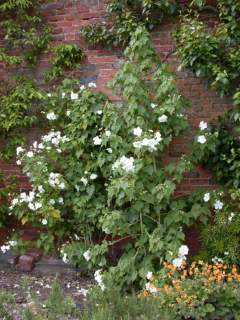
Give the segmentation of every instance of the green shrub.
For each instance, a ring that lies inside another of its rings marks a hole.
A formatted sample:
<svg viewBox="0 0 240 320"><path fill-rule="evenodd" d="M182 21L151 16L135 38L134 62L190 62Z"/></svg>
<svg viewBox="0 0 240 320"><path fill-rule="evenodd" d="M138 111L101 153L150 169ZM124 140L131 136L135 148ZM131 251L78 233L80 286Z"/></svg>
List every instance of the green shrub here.
<svg viewBox="0 0 240 320"><path fill-rule="evenodd" d="M220 263L220 259L211 265L202 261L194 262L187 268L186 263L182 263L181 267L177 267L172 264L165 264L165 268L161 270L160 274L155 276L151 274L148 275L149 282L146 283L146 288L141 295L143 299L155 299L164 311L171 310L176 319L239 319L240 315L240 275L235 265L228 267L227 264Z"/></svg>
<svg viewBox="0 0 240 320"><path fill-rule="evenodd" d="M228 201L223 210L214 215L213 220L211 224L205 226L202 231L202 243L208 258L210 259L213 257L218 257L229 263L235 263L239 265L240 253L240 222L239 209L240 211L239 200L240 198L239 189L234 189L229 191L229 197Z"/></svg>
<svg viewBox="0 0 240 320"><path fill-rule="evenodd" d="M176 89L174 77L160 61L152 46L150 37L144 28L140 27L136 31L125 53L126 60L110 84L115 93L122 96L122 103L113 103L100 93L85 87L80 88L77 82L67 81L50 94L46 110L46 116L49 121L50 132L42 137L40 142L34 142L30 149L17 148L18 160L24 164L24 171L29 177L34 189L28 194L22 193L13 199L11 209L19 220L44 229L36 244L45 250L51 250L62 245L62 254L65 261L69 260L80 266L109 271L102 276L99 270L96 277L103 289L103 278L125 288L144 280L147 270L157 270L164 259L171 261L185 238L184 228L197 221L205 223L210 212L209 208L219 196L214 192L209 202L204 200L202 191L185 198L175 198L175 190L184 173L192 168L199 153L204 147L196 138L193 145L196 146L196 159L183 155L177 162L164 165L164 152L169 146L173 138L188 129L188 124L183 112L188 103ZM121 251L115 262L109 255L109 251L117 247ZM95 87L94 83L88 87Z"/></svg>

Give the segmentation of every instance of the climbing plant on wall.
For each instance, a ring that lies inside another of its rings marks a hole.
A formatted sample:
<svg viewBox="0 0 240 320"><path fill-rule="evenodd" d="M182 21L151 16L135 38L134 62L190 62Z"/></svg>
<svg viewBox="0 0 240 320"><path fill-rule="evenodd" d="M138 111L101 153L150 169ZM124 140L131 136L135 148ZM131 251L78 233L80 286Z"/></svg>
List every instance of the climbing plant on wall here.
<svg viewBox="0 0 240 320"><path fill-rule="evenodd" d="M240 159L240 70L240 2L237 0L218 0L214 13L216 17L216 26L212 29L209 28L206 21L201 21L201 15L191 10L187 15L182 16L180 27L175 36L178 54L182 62L182 66L190 68L197 76L204 76L208 82L212 89L216 89L220 96L225 97L229 97L233 102L233 107L211 123L208 129L208 139L211 139L212 146L212 150L206 149L206 143L203 146L202 154L199 159L207 168L213 172L217 181L225 186L227 193L228 203L220 214L215 215L213 219L213 223L204 228L202 232L202 238L206 256L211 257L220 257L226 261L231 262L238 263L239 259L239 233L240 229L239 212ZM200 10L203 10L205 6L205 1L194 1L194 5L197 5Z"/></svg>
<svg viewBox="0 0 240 320"><path fill-rule="evenodd" d="M14 1L4 0L0 4L0 21L1 31L3 32L5 45L0 50L0 60L10 64L16 64L25 63L29 65L32 65L36 64L38 57L43 50L46 49L50 39L50 30L47 25L43 21L40 11L40 5L47 1L21 0Z"/></svg>
<svg viewBox="0 0 240 320"><path fill-rule="evenodd" d="M89 43L94 44L98 44L98 43L116 46L122 45L126 45L130 42L131 35L139 25L145 26L149 30L153 30L156 26L160 24L165 17L171 16L177 12L178 5L178 1L172 0L157 0L159 1L151 0L113 0L108 5L106 11L109 21L106 23L89 25L81 29L81 33Z"/></svg>
<svg viewBox="0 0 240 320"><path fill-rule="evenodd" d="M0 24L3 35L3 47L0 48L0 61L5 62L8 71L8 79L2 85L0 95L0 133L1 149L0 158L5 159L9 159L15 156L15 152L16 146L22 143L25 137L24 130L35 125L41 126L41 112L48 95L42 91L34 77L34 72L41 55L44 51L48 50L53 56L50 62L51 68L45 72L47 73L46 81L56 79L63 76L66 69L72 69L78 67L84 56L81 50L78 46L70 44L61 44L52 49L49 46L51 38L51 29L45 21L42 15L41 5L50 1L19 0L17 1L5 0L0 2ZM22 76L27 71L28 76Z"/></svg>
<svg viewBox="0 0 240 320"><path fill-rule="evenodd" d="M206 156L203 157L207 167L213 171L218 181L231 186L238 187L240 183L240 168L239 164L240 156L239 130L240 120L240 90L239 86L240 80L240 3L236 0L218 0L216 8L217 18L216 27L210 30L205 21L201 21L201 16L194 11L190 11L187 15L182 16L181 20L181 24L175 36L177 47L177 52L182 62L182 66L190 68L197 76L204 76L208 81L210 86L216 90L222 97L227 96L233 99L235 107L220 117L218 122L215 121L211 128L212 132L215 136L215 149ZM205 1L198 2L200 9L204 9ZM197 0L193 3L197 4Z"/></svg>

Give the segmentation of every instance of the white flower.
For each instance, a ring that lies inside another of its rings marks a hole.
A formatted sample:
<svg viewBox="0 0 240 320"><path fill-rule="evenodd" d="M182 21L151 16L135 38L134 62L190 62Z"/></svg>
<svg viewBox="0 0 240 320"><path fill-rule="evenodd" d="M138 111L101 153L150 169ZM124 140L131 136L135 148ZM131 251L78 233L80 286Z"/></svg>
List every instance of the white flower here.
<svg viewBox="0 0 240 320"><path fill-rule="evenodd" d="M37 141L34 141L33 146L35 149L39 146L38 145Z"/></svg>
<svg viewBox="0 0 240 320"><path fill-rule="evenodd" d="M156 108L157 105L153 103L151 103L151 107L152 109Z"/></svg>
<svg viewBox="0 0 240 320"><path fill-rule="evenodd" d="M216 256L212 258L212 261L215 263L219 262L217 263L223 263L223 259L219 258Z"/></svg>
<svg viewBox="0 0 240 320"><path fill-rule="evenodd" d="M10 250L10 246L8 245L3 245L0 247L2 252L5 253Z"/></svg>
<svg viewBox="0 0 240 320"><path fill-rule="evenodd" d="M141 141L137 141L133 143L133 146L138 149L142 148L143 147L147 147L150 152L156 151L157 150L157 146L162 139L161 134L160 132L156 132L153 138L145 138Z"/></svg>
<svg viewBox="0 0 240 320"><path fill-rule="evenodd" d="M77 192L81 191L80 190L80 187L77 185L74 186Z"/></svg>
<svg viewBox="0 0 240 320"><path fill-rule="evenodd" d="M93 173L93 174L90 175L90 179L93 180L97 179L98 175Z"/></svg>
<svg viewBox="0 0 240 320"><path fill-rule="evenodd" d="M17 241L13 240L11 240L7 243L12 247L13 247L17 245Z"/></svg>
<svg viewBox="0 0 240 320"><path fill-rule="evenodd" d="M36 202L35 205L36 210L40 209L42 206L43 205L39 202Z"/></svg>
<svg viewBox="0 0 240 320"><path fill-rule="evenodd" d="M77 100L78 98L78 93L71 92L71 100Z"/></svg>
<svg viewBox="0 0 240 320"><path fill-rule="evenodd" d="M67 263L68 262L68 258L66 253L63 253L63 255L62 259L64 263Z"/></svg>
<svg viewBox="0 0 240 320"><path fill-rule="evenodd" d="M53 172L49 174L49 177L48 182L50 186L55 187L59 186L60 188L61 189L60 185L59 185L60 183L60 179L59 181L60 175L59 173L53 173ZM62 186L64 190L65 187L64 182Z"/></svg>
<svg viewBox="0 0 240 320"><path fill-rule="evenodd" d="M96 88L96 86L97 88L96 83L90 82L88 85L89 88Z"/></svg>
<svg viewBox="0 0 240 320"><path fill-rule="evenodd" d="M18 204L19 200L16 198L14 198L11 203L12 206L14 206Z"/></svg>
<svg viewBox="0 0 240 320"><path fill-rule="evenodd" d="M87 289L81 288L79 291L79 293L83 295L85 297L87 297L88 291Z"/></svg>
<svg viewBox="0 0 240 320"><path fill-rule="evenodd" d="M142 145L142 142L140 141L135 141L137 142L133 142L133 144L134 148L139 149L141 149Z"/></svg>
<svg viewBox="0 0 240 320"><path fill-rule="evenodd" d="M29 201L33 201L35 197L35 192L34 191L30 191L28 196L29 200Z"/></svg>
<svg viewBox="0 0 240 320"><path fill-rule="evenodd" d="M33 158L34 154L32 151L28 151L30 152L27 152L27 157L31 158L32 156Z"/></svg>
<svg viewBox="0 0 240 320"><path fill-rule="evenodd" d="M98 136L97 136L93 138L94 145L101 145L102 141L102 139Z"/></svg>
<svg viewBox="0 0 240 320"><path fill-rule="evenodd" d="M64 204L64 200L61 196L58 200L59 205L60 204Z"/></svg>
<svg viewBox="0 0 240 320"><path fill-rule="evenodd" d="M21 203L24 202L28 202L29 200L29 196L25 193L27 192L24 192L20 193L20 199L21 197L20 201Z"/></svg>
<svg viewBox="0 0 240 320"><path fill-rule="evenodd" d="M225 251L224 254L224 255L228 256L226 255L229 255L229 252L227 251Z"/></svg>
<svg viewBox="0 0 240 320"><path fill-rule="evenodd" d="M111 136L111 131L107 130L106 132L105 130L105 134L107 137Z"/></svg>
<svg viewBox="0 0 240 320"><path fill-rule="evenodd" d="M83 85L81 85L80 88L81 91L85 90L85 86Z"/></svg>
<svg viewBox="0 0 240 320"><path fill-rule="evenodd" d="M149 280L151 280L153 276L153 273L149 271L150 272L147 272L146 278Z"/></svg>
<svg viewBox="0 0 240 320"><path fill-rule="evenodd" d="M20 153L21 153L25 151L26 150L21 147L17 147L16 150L17 157Z"/></svg>
<svg viewBox="0 0 240 320"><path fill-rule="evenodd" d="M47 219L42 219L42 221L41 221L43 225L47 225L48 222Z"/></svg>
<svg viewBox="0 0 240 320"><path fill-rule="evenodd" d="M154 136L157 142L158 142L162 141L162 137L160 132L156 132Z"/></svg>
<svg viewBox="0 0 240 320"><path fill-rule="evenodd" d="M62 98L65 98L66 94L67 93L62 92Z"/></svg>
<svg viewBox="0 0 240 320"><path fill-rule="evenodd" d="M216 210L221 210L223 207L223 203L219 200L217 200L214 204L215 211Z"/></svg>
<svg viewBox="0 0 240 320"><path fill-rule="evenodd" d="M35 211L35 207L33 203L29 203L28 206L29 209L33 211Z"/></svg>
<svg viewBox="0 0 240 320"><path fill-rule="evenodd" d="M62 182L59 184L59 188L62 190L65 189L65 185L64 182Z"/></svg>
<svg viewBox="0 0 240 320"><path fill-rule="evenodd" d="M48 93L47 96L50 97L53 95L50 93Z"/></svg>
<svg viewBox="0 0 240 320"><path fill-rule="evenodd" d="M108 153L112 154L112 148L108 148L106 149Z"/></svg>
<svg viewBox="0 0 240 320"><path fill-rule="evenodd" d="M158 119L158 120L160 123L164 123L168 121L168 116L164 114L165 115L160 116Z"/></svg>
<svg viewBox="0 0 240 320"><path fill-rule="evenodd" d="M210 193L205 193L203 198L204 202L208 202L210 199Z"/></svg>
<svg viewBox="0 0 240 320"><path fill-rule="evenodd" d="M69 110L66 111L66 116L69 117L71 113L71 111Z"/></svg>
<svg viewBox="0 0 240 320"><path fill-rule="evenodd" d="M44 193L45 190L44 189L42 185L39 185L38 188L39 193Z"/></svg>
<svg viewBox="0 0 240 320"><path fill-rule="evenodd" d="M202 131L206 129L207 129L208 125L206 122L202 121L201 121L199 125L200 130Z"/></svg>
<svg viewBox="0 0 240 320"><path fill-rule="evenodd" d="M147 291L149 291L151 293L157 293L157 288L149 282L147 282L145 287Z"/></svg>
<svg viewBox="0 0 240 320"><path fill-rule="evenodd" d="M121 158L116 161L113 165L113 170L120 168L127 172L135 171L134 170L135 168L134 163L135 161L133 157L127 158L126 156L122 156Z"/></svg>
<svg viewBox="0 0 240 320"><path fill-rule="evenodd" d="M94 277L97 283L98 283L102 290L103 291L105 290L105 286L103 282L102 276L101 274L102 270L100 269L101 270L97 270L94 275Z"/></svg>
<svg viewBox="0 0 240 320"><path fill-rule="evenodd" d="M87 251L83 253L83 255L86 261L89 261L91 259L92 255L91 251L89 250L87 250Z"/></svg>
<svg viewBox="0 0 240 320"><path fill-rule="evenodd" d="M16 163L19 167L22 163L21 160L17 160Z"/></svg>
<svg viewBox="0 0 240 320"><path fill-rule="evenodd" d="M200 135L200 137L199 135L197 140L200 144L204 144L206 141L206 137L204 135Z"/></svg>
<svg viewBox="0 0 240 320"><path fill-rule="evenodd" d="M184 245L182 245L179 249L178 253L180 257L182 257L188 255L189 250L188 246Z"/></svg>
<svg viewBox="0 0 240 320"><path fill-rule="evenodd" d="M142 129L139 127L133 129L133 134L136 136L140 137L142 134Z"/></svg>
<svg viewBox="0 0 240 320"><path fill-rule="evenodd" d="M104 112L102 110L98 110L97 113L99 115L100 115Z"/></svg>
<svg viewBox="0 0 240 320"><path fill-rule="evenodd" d="M55 200L54 199L50 199L49 202L50 205L54 205L55 204Z"/></svg>
<svg viewBox="0 0 240 320"><path fill-rule="evenodd" d="M88 180L85 178L83 177L79 180L86 186L88 184Z"/></svg>
<svg viewBox="0 0 240 320"><path fill-rule="evenodd" d="M47 112L46 118L51 121L56 120L57 119L57 115L53 112L49 112L48 114Z"/></svg>
<svg viewBox="0 0 240 320"><path fill-rule="evenodd" d="M231 222L235 215L233 212L229 215L231 216L228 218L229 222Z"/></svg>
<svg viewBox="0 0 240 320"><path fill-rule="evenodd" d="M178 268L181 268L182 264L184 260L184 258L183 257L179 257L175 259L172 261L172 263L173 265Z"/></svg>
<svg viewBox="0 0 240 320"><path fill-rule="evenodd" d="M107 234L110 234L111 233L109 229L107 228L102 228L103 232Z"/></svg>

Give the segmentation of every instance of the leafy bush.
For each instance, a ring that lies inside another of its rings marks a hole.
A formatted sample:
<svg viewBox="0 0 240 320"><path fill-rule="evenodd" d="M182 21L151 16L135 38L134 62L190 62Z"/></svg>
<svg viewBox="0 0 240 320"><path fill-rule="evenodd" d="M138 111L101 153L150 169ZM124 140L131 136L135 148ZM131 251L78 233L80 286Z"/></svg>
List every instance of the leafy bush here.
<svg viewBox="0 0 240 320"><path fill-rule="evenodd" d="M240 313L239 301L240 299L240 275L235 265L230 268L225 264L218 262L211 264L204 263L203 261L193 262L188 268L184 262L180 268L166 263L164 268L159 275L155 276L148 274L149 283L147 282L146 287L141 296L147 298L155 299L163 310L170 310L177 319L239 319Z"/></svg>
<svg viewBox="0 0 240 320"><path fill-rule="evenodd" d="M237 108L230 111L225 115L219 118L217 122L211 125L211 132L215 135L215 139L213 139L213 143L214 147L211 152L209 152L207 157L203 158L203 163L206 168L212 171L217 181L226 186L232 188L238 188L240 184L240 153L239 130L239 112L238 108Z"/></svg>
<svg viewBox="0 0 240 320"><path fill-rule="evenodd" d="M103 268L108 271L107 278L119 285L137 283L144 278L147 270L159 269L159 262L172 259L185 238L184 229L195 221L206 222L215 196L208 202L204 202L202 192L185 198L176 198L174 194L177 184L181 181L183 173L192 168L192 162L184 155L176 163L164 164L163 155L174 137L185 131L188 127L187 120L182 113L188 104L176 89L174 77L160 61L152 46L149 34L141 27L136 30L125 54L127 60L122 66L110 85L114 92L122 96L122 102L114 104L100 93L82 87L77 91L76 82L66 81L50 95L46 113L51 131L42 137L40 142L34 142L28 151L21 147L17 148L18 160L24 164L24 171L29 177L34 189L28 194L22 193L12 200L11 210L22 223L30 223L46 230L40 234L37 245L49 251L57 244L61 244L64 239L70 241L62 249L63 258L83 267L94 268ZM114 261L109 256L110 250L118 247L119 254ZM101 274L99 270L96 277L103 287ZM96 86L89 83L90 88ZM200 144L196 142L198 150Z"/></svg>
<svg viewBox="0 0 240 320"><path fill-rule="evenodd" d="M239 202L240 196L239 189L234 189L229 191L229 200L222 211L213 216L213 223L208 225L203 228L202 233L202 237L203 247L207 254L208 258L218 257L229 263L235 263L239 264L240 255L240 251L239 249L240 245L239 241L240 237L240 229Z"/></svg>

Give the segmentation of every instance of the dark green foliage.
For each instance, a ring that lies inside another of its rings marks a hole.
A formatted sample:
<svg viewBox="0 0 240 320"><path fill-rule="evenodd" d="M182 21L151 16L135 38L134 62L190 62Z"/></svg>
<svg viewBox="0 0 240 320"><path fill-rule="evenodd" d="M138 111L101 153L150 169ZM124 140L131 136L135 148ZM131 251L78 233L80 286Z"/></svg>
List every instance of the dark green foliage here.
<svg viewBox="0 0 240 320"><path fill-rule="evenodd" d="M0 318L4 320L12 320L14 319L12 315L9 312L7 306L12 305L15 303L15 299L14 295L11 294L6 292L0 292Z"/></svg>
<svg viewBox="0 0 240 320"><path fill-rule="evenodd" d="M208 258L212 259L211 258L216 256L221 258L225 261L229 263L235 263L239 265L240 257L240 216L239 214L240 210L240 206L239 202L240 198L240 194L239 189L235 190L231 190L229 194L229 200L223 211L217 213L214 217L213 223L203 228L202 233L202 237L203 246L207 254Z"/></svg>
<svg viewBox="0 0 240 320"><path fill-rule="evenodd" d="M219 21L215 28L210 30L206 23L202 21L195 10L182 17L181 23L180 27L175 35L178 55L182 61L182 66L188 67L198 76L203 76L208 80L211 87L217 90L221 97L228 96L233 97L234 104L238 106L219 117L219 121L212 126L212 133L215 137L215 147L209 152L202 157L207 168L213 171L218 182L222 183L228 186L239 187L240 167L239 162L240 158L239 143L239 129L240 111L238 105L240 105L239 83L240 79L240 4L239 0L218 0L216 8ZM205 1L193 1L193 4L203 9L205 5Z"/></svg>
<svg viewBox="0 0 240 320"><path fill-rule="evenodd" d="M89 25L81 29L82 35L92 44L106 44L116 46L121 45L125 46L129 43L132 33L141 25L145 26L149 30L151 30L162 21L164 17L175 14L177 10L177 1L161 0L156 1L154 0L122 0L120 1L114 0L107 5L107 13L109 20L109 24L97 24Z"/></svg>
<svg viewBox="0 0 240 320"><path fill-rule="evenodd" d="M29 128L38 121L37 115L40 101L46 96L36 86L31 80L24 78L19 78L7 91L5 95L0 96L0 137L4 144L0 154L1 158L8 159L15 155L16 146L22 143L24 139L23 133L23 129Z"/></svg>
<svg viewBox="0 0 240 320"><path fill-rule="evenodd" d="M3 173L0 172L0 227L2 227L6 224L9 212L9 194L16 191L16 179L17 178L13 177L6 178Z"/></svg>
<svg viewBox="0 0 240 320"><path fill-rule="evenodd" d="M31 66L35 65L40 54L47 46L50 40L50 28L44 23L40 13L40 5L45 1L21 0L16 1L6 0L1 2L0 7L0 25L3 32L5 41L4 49L1 50L0 55L0 60L7 62L8 64L25 63Z"/></svg>
<svg viewBox="0 0 240 320"><path fill-rule="evenodd" d="M215 148L208 155L207 159L203 160L205 167L213 172L215 177L217 181L223 184L228 187L232 187L239 188L240 184L240 154L239 127L240 121L239 114L239 107L229 112L224 116L219 118L218 122L212 125L212 132L218 135L215 141Z"/></svg>
<svg viewBox="0 0 240 320"><path fill-rule="evenodd" d="M73 69L79 66L80 63L84 57L84 55L82 51L78 46L70 44L59 44L54 50L54 56L51 62L52 67L51 68L46 74L46 76L47 80L51 80L55 79L64 75L64 71L69 69Z"/></svg>

